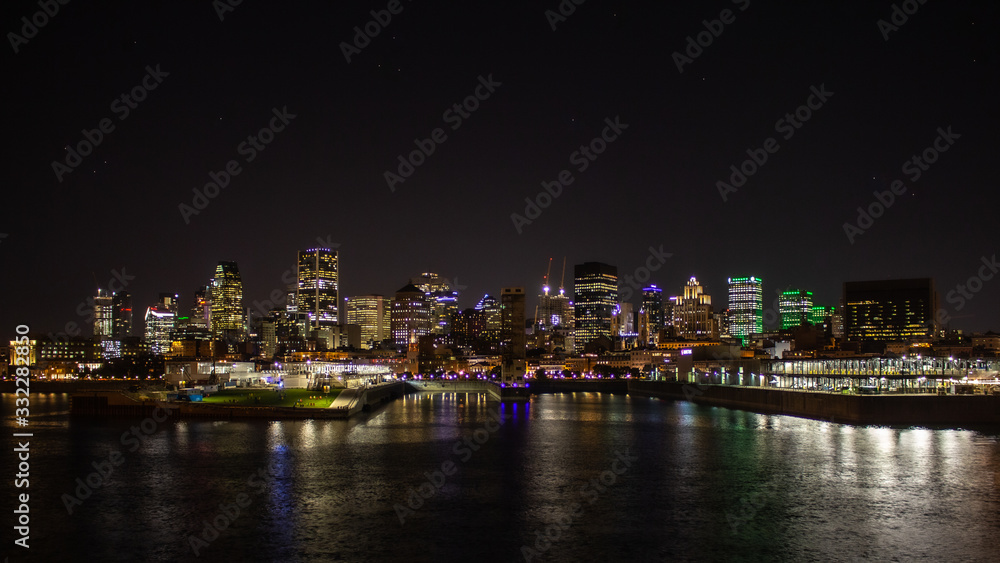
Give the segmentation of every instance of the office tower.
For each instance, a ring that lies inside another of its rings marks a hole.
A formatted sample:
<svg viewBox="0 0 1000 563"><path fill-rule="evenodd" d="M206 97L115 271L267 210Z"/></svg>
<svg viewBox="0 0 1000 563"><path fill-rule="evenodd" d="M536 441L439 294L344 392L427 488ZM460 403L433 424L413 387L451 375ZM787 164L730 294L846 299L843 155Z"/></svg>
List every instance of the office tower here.
<svg viewBox="0 0 1000 563"><path fill-rule="evenodd" d="M172 339L176 324L176 314L161 303L147 308L145 315L145 339L154 355L166 356L171 351Z"/></svg>
<svg viewBox="0 0 1000 563"><path fill-rule="evenodd" d="M298 252L296 304L297 311L308 315L310 326L314 329L330 327L339 324L339 292L338 251L324 248L315 248Z"/></svg>
<svg viewBox="0 0 1000 563"><path fill-rule="evenodd" d="M381 295L364 295L345 298L346 316L346 323L352 325L359 325L361 345L364 348L371 348L379 344L390 336L391 316L391 300Z"/></svg>
<svg viewBox="0 0 1000 563"><path fill-rule="evenodd" d="M749 277L728 278L728 306L729 314L728 323L729 327L728 334L735 338L739 338L745 344L750 335L763 333L763 295L761 278L753 276Z"/></svg>
<svg viewBox="0 0 1000 563"><path fill-rule="evenodd" d="M476 304L475 309L482 312L484 316L484 324L483 339L494 352L499 349L501 326L501 311L500 302L494 297L487 294Z"/></svg>
<svg viewBox="0 0 1000 563"><path fill-rule="evenodd" d="M132 302L131 295L127 292L121 291L113 294L112 301L112 337L116 340L123 340L131 335L132 325Z"/></svg>
<svg viewBox="0 0 1000 563"><path fill-rule="evenodd" d="M930 338L936 334L938 327L937 316L939 298L932 278L852 282L845 282L843 287L844 301L843 315L844 335L848 341L907 341L917 338Z"/></svg>
<svg viewBox="0 0 1000 563"><path fill-rule="evenodd" d="M431 333L431 309L424 291L412 284L408 284L396 292L392 305L390 316L390 323L393 340L397 347L406 346L417 343L420 337Z"/></svg>
<svg viewBox="0 0 1000 563"><path fill-rule="evenodd" d="M642 289L642 300L639 312L638 331L643 345L656 344L660 330L666 326L664 301L662 290L654 285Z"/></svg>
<svg viewBox="0 0 1000 563"><path fill-rule="evenodd" d="M611 338L611 324L613 311L618 302L618 284L617 267L597 262L588 262L574 266L574 315L576 326L576 346L581 348L600 337Z"/></svg>
<svg viewBox="0 0 1000 563"><path fill-rule="evenodd" d="M435 273L425 272L419 276L411 278L410 283L424 292L431 310L432 334L449 334L451 330L451 325L454 315L458 313L458 304L459 292L451 286L451 282Z"/></svg>
<svg viewBox="0 0 1000 563"><path fill-rule="evenodd" d="M526 297L523 287L508 287L501 290L500 308L501 312L501 376L503 381L509 383L523 380L526 369L525 301Z"/></svg>
<svg viewBox="0 0 1000 563"><path fill-rule="evenodd" d="M194 293L192 305L188 322L189 326L207 329L211 328L210 320L211 318L211 304L210 297L211 286L200 286Z"/></svg>
<svg viewBox="0 0 1000 563"><path fill-rule="evenodd" d="M460 312L454 316L452 330L452 336L456 346L472 348L475 353L484 353L488 348L484 336L486 328L486 317L485 312L474 308L469 308Z"/></svg>
<svg viewBox="0 0 1000 563"><path fill-rule="evenodd" d="M97 294L93 299L93 334L95 339L101 341L113 338L113 326L114 310L113 295L108 291L99 288Z"/></svg>
<svg viewBox="0 0 1000 563"><path fill-rule="evenodd" d="M811 322L813 305L813 295L811 291L807 291L794 289L789 289L781 293L779 297L779 310L781 321L781 329L787 329L810 323Z"/></svg>
<svg viewBox="0 0 1000 563"><path fill-rule="evenodd" d="M246 330L246 314L243 305L243 287L240 273L236 262L221 261L217 266L215 276L211 281L210 288L211 315L210 322L211 331L218 337L222 337L228 341L241 340Z"/></svg>
<svg viewBox="0 0 1000 563"><path fill-rule="evenodd" d="M713 309L710 296L704 293L704 289L695 277L691 277L687 284L683 289L683 296L673 298L673 325L677 336L690 339L718 339L718 328Z"/></svg>
<svg viewBox="0 0 1000 563"><path fill-rule="evenodd" d="M635 319L634 308L633 304L628 302L624 302L615 305L612 316L612 336L619 338L636 334L634 319Z"/></svg>
<svg viewBox="0 0 1000 563"><path fill-rule="evenodd" d="M175 293L161 293L156 302L156 306L171 312L176 316L180 315L180 296Z"/></svg>

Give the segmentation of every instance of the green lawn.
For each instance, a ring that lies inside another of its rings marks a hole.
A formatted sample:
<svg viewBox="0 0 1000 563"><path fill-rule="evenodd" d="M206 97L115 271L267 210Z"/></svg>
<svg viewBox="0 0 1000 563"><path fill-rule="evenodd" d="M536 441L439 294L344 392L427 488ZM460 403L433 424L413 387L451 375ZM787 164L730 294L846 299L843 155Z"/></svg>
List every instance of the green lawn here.
<svg viewBox="0 0 1000 563"><path fill-rule="evenodd" d="M328 393L302 389L289 389L276 392L270 389L227 389L204 397L203 403L239 406L275 406L290 407L297 405L301 408L327 408L340 393L340 389L335 389Z"/></svg>

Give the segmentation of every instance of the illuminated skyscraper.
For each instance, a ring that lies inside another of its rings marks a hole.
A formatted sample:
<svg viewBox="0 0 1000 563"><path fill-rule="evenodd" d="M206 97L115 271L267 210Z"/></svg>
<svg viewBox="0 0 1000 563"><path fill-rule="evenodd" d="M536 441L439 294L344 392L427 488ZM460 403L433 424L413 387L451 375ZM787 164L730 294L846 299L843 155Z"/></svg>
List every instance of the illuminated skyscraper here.
<svg viewBox="0 0 1000 563"><path fill-rule="evenodd" d="M160 293L157 303L157 306L169 311L173 312L175 316L179 315L179 295L175 293Z"/></svg>
<svg viewBox="0 0 1000 563"><path fill-rule="evenodd" d="M718 327L710 296L705 294L702 286L695 277L691 277L684 289L683 297L674 297L673 314L673 325L679 337L691 339L713 339L718 338Z"/></svg>
<svg viewBox="0 0 1000 563"><path fill-rule="evenodd" d="M99 288L97 294L93 300L93 334L95 339L101 341L113 338L113 297L111 293L105 290Z"/></svg>
<svg viewBox="0 0 1000 563"><path fill-rule="evenodd" d="M499 349L501 329L501 309L500 302L494 297L487 294L475 305L475 310L482 312L483 317L481 322L483 327L482 341L486 344L486 348L494 353Z"/></svg>
<svg viewBox="0 0 1000 563"><path fill-rule="evenodd" d="M811 291L797 290L790 289L782 292L779 297L779 310L781 321L781 329L787 329L811 323L813 304L813 295Z"/></svg>
<svg viewBox="0 0 1000 563"><path fill-rule="evenodd" d="M458 313L458 304L459 292L453 288L449 280L441 277L437 273L424 272L420 276L411 278L411 284L421 289L425 293L431 312L432 334L449 334L451 330L451 325L454 315Z"/></svg>
<svg viewBox="0 0 1000 563"><path fill-rule="evenodd" d="M581 349L589 343L601 336L611 339L611 325L613 312L618 302L618 279L616 266L593 262L574 265L574 315L576 326L576 346Z"/></svg>
<svg viewBox="0 0 1000 563"><path fill-rule="evenodd" d="M210 322L212 331L216 336L224 338L228 341L239 341L246 332L246 311L243 306L243 287L240 273L236 262L221 261L217 266L215 275L210 284L211 316Z"/></svg>
<svg viewBox="0 0 1000 563"><path fill-rule="evenodd" d="M888 280L844 283L844 306L843 313L844 335L848 341L906 341L933 337L938 331L938 298L933 279Z"/></svg>
<svg viewBox="0 0 1000 563"><path fill-rule="evenodd" d="M397 291L393 300L390 318L392 336L396 346L401 347L417 343L420 337L429 334L431 330L431 310L424 291L412 284L408 284Z"/></svg>
<svg viewBox="0 0 1000 563"><path fill-rule="evenodd" d="M729 306L728 332L730 336L741 339L745 343L750 334L758 334L763 332L763 295L761 278L751 276L751 277L728 278L728 292Z"/></svg>
<svg viewBox="0 0 1000 563"><path fill-rule="evenodd" d="M171 333L175 330L176 313L161 305L157 305L147 308L145 316L145 339L154 355L166 356L171 350L172 340Z"/></svg>
<svg viewBox="0 0 1000 563"><path fill-rule="evenodd" d="M654 285L642 289L642 301L639 313L639 325L637 329L640 334L641 345L657 344L659 331L667 326L668 320L665 316L664 297L661 289Z"/></svg>
<svg viewBox="0 0 1000 563"><path fill-rule="evenodd" d="M211 325L210 321L211 317L211 285L200 287L195 291L188 324L195 327L210 329Z"/></svg>
<svg viewBox="0 0 1000 563"><path fill-rule="evenodd" d="M378 344L390 337L391 315L391 300L381 295L365 295L361 296L350 297L345 300L346 312L346 323L360 326L361 338L361 347L366 348L371 348L373 344Z"/></svg>
<svg viewBox="0 0 1000 563"><path fill-rule="evenodd" d="M330 327L339 323L339 290L338 251L322 248L317 248L298 252L297 289L296 305L299 313L307 313L311 328L316 329Z"/></svg>

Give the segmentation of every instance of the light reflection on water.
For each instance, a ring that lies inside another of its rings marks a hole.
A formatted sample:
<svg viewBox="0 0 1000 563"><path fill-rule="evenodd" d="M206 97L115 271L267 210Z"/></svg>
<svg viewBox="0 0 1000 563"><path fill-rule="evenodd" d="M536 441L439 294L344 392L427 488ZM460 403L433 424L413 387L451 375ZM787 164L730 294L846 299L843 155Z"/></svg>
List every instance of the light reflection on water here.
<svg viewBox="0 0 1000 563"><path fill-rule="evenodd" d="M507 420L493 432L490 414L500 406L476 394L411 395L352 421L168 421L159 425L140 449L131 453L119 437L140 420L68 418L66 395L32 396L32 551L41 560L67 559L85 545L88 558L106 560L195 560L187 541L242 493L252 502L202 553L202 558L258 561L515 560L540 531L580 502L582 513L542 557L546 560L775 560L787 561L922 560L994 561L1000 541L1000 447L997 428L971 430L915 428L862 427L629 396L582 393L539 396L529 404L504 404L498 412ZM69 516L60 499L115 449L125 458L111 478ZM396 508L450 460L457 469L401 526ZM587 483L612 469L617 454L627 449L640 458L589 504ZM274 481L255 487L250 477L274 467ZM13 395L2 396L3 413L13 412ZM10 445L11 419L3 420Z"/></svg>

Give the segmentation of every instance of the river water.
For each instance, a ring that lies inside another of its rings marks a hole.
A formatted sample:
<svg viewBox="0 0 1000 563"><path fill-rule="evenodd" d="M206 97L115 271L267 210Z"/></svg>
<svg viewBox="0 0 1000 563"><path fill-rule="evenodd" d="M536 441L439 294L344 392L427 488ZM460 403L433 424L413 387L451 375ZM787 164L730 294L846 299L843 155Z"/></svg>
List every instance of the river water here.
<svg viewBox="0 0 1000 563"><path fill-rule="evenodd" d="M1000 428L950 429L863 427L615 394L577 393L537 396L530 404L500 405L476 394L410 395L351 421L233 422L70 418L66 394L32 394L29 427L14 426L14 395L2 396L4 448L3 555L17 561L778 561L998 561L1000 545ZM13 546L15 493L30 492L30 549ZM30 431L30 487L14 489L16 432Z"/></svg>

